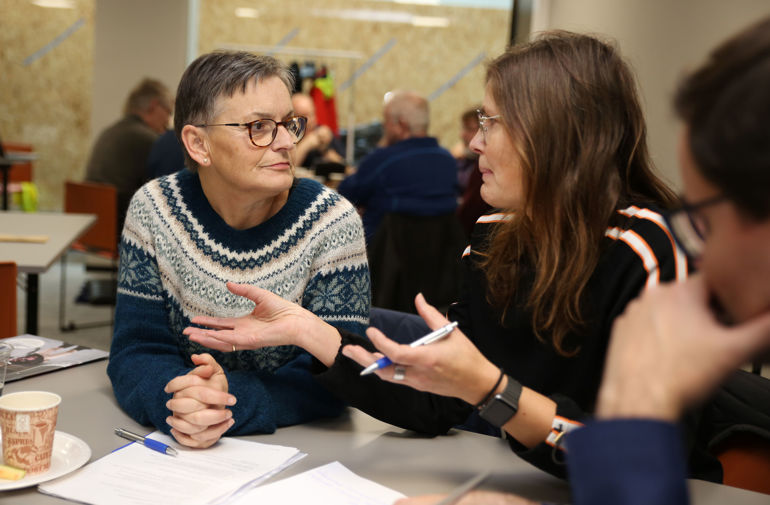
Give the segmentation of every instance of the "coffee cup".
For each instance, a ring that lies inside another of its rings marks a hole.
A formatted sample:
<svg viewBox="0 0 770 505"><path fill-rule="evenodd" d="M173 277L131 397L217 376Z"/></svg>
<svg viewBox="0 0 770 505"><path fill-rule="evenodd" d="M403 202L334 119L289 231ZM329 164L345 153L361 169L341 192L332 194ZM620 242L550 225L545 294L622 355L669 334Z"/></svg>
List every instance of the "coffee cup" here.
<svg viewBox="0 0 770 505"><path fill-rule="evenodd" d="M48 471L51 465L51 459L58 409L61 399L58 394L41 391L23 391L0 396L0 427L2 431L2 444L4 464L26 470L28 474L36 474Z"/></svg>

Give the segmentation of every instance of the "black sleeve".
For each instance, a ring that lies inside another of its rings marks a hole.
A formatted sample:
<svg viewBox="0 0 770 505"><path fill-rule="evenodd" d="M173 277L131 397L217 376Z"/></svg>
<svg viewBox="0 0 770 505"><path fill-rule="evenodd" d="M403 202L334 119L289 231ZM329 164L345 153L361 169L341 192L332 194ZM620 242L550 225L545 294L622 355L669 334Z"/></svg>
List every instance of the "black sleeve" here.
<svg viewBox="0 0 770 505"><path fill-rule="evenodd" d="M689 267L685 257L675 246L659 215L647 209L636 209L637 215L628 229L619 230L618 236L607 235L608 239L614 242L600 261L594 276L592 288L599 318L594 329L594 338L606 343L584 352L595 352L603 364L614 320L623 313L628 303L648 287L662 283L686 279ZM564 395L554 394L549 396L557 405L555 428L545 441L532 448L527 448L511 437L508 442L515 453L530 463L547 472L566 479L565 461L569 450L563 443L554 443L561 431L569 432L591 419L593 408L589 406L581 407L575 400ZM690 442L690 450L695 449Z"/></svg>
<svg viewBox="0 0 770 505"><path fill-rule="evenodd" d="M361 366L338 352L333 365L328 369L320 361L314 360L312 372L320 383L352 406L378 419L396 426L432 436L444 434L451 428L465 420L473 408L462 400L419 391L407 386L392 383L381 380L376 375L360 376ZM359 345L372 352L376 351L372 343L366 338L339 329L342 339L340 350L346 345L352 344Z"/></svg>

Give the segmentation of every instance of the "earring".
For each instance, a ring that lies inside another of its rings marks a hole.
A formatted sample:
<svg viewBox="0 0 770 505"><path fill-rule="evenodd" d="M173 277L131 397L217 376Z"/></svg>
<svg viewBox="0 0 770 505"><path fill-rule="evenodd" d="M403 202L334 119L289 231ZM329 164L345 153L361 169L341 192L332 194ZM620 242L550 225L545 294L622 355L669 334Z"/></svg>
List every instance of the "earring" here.
<svg viewBox="0 0 770 505"><path fill-rule="evenodd" d="M208 163L209 162L208 158L204 158L204 163Z"/></svg>

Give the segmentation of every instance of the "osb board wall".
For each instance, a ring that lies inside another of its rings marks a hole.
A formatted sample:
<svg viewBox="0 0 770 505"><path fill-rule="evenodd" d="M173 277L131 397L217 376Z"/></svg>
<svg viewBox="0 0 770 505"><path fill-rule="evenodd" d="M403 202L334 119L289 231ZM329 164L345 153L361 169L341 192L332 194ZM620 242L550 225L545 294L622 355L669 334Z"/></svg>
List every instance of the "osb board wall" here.
<svg viewBox="0 0 770 505"><path fill-rule="evenodd" d="M4 141L31 144L38 156L34 164L34 179L38 187L41 210L61 209L63 182L68 178L80 178L87 157L91 103L94 0L72 0L73 8L41 8L26 0L0 0L0 135Z"/></svg>
<svg viewBox="0 0 770 505"><path fill-rule="evenodd" d="M457 143L460 130L460 116L465 109L482 102L485 61L501 53L507 45L511 13L507 10L401 4L360 0L262 0L258 2L245 2L241 0L202 0L200 4L199 54L222 48L236 48L247 49L257 46L274 46L291 34L296 33L284 46L294 48L353 51L362 52L363 59L354 61L337 58L304 58L275 52L275 56L287 62L311 60L330 69L338 86L390 41L395 38L396 44L355 82L354 87L338 93L336 97L338 120L341 127L347 127L351 100L356 124L362 124L381 119L383 95L393 89L413 89L428 97L483 52L486 57L451 88L431 102L431 132L446 148ZM408 22L394 22L341 19L340 16L369 16L373 11L385 11L391 16ZM448 27L421 27L408 23L409 16L449 19ZM253 10L256 18L236 17L235 10L247 6Z"/></svg>

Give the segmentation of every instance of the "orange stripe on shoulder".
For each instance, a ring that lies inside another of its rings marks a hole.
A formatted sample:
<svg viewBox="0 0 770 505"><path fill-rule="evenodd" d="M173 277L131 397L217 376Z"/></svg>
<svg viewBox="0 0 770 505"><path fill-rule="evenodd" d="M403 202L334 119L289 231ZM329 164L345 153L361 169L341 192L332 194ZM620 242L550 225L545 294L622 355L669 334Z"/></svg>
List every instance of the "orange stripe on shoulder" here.
<svg viewBox="0 0 770 505"><path fill-rule="evenodd" d="M675 268L675 277L677 282L681 282L687 279L688 273L688 266L686 254L678 247L662 215L647 208L641 208L633 205L624 209L620 209L616 212L629 217L634 217L647 220L652 222L662 229L667 236L674 252Z"/></svg>
<svg viewBox="0 0 770 505"><path fill-rule="evenodd" d="M615 240L619 240L625 243L639 256L648 275L646 284L646 288L659 284L659 263L652 249L646 241L637 233L632 230L622 230L616 227L610 227L605 232L605 236Z"/></svg>

